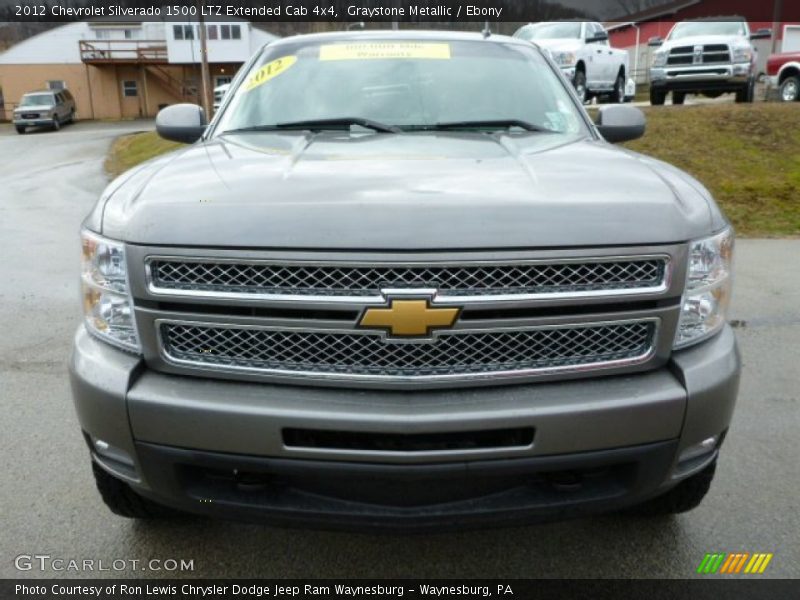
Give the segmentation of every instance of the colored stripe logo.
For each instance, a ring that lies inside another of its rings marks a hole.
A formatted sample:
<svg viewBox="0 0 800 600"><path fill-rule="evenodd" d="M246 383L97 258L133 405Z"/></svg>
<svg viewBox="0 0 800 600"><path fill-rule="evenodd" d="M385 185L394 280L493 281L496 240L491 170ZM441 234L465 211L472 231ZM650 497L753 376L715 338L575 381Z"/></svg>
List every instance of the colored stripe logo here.
<svg viewBox="0 0 800 600"><path fill-rule="evenodd" d="M745 553L707 553L697 568L697 573L702 574L759 574L764 573L773 556L773 553L756 553L752 554L744 552Z"/></svg>

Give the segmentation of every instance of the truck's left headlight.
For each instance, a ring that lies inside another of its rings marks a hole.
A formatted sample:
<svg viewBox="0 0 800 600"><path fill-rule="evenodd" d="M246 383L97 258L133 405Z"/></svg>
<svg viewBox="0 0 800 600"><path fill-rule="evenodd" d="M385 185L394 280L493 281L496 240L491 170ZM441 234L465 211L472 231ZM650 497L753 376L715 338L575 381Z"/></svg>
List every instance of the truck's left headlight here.
<svg viewBox="0 0 800 600"><path fill-rule="evenodd" d="M135 326L132 301L130 295L124 245L87 231L81 231L82 253L81 283L85 324L90 333L120 348L139 353L140 347Z"/></svg>
<svg viewBox="0 0 800 600"><path fill-rule="evenodd" d="M561 67L570 67L575 65L577 61L576 53L572 52L552 52L551 55L555 63Z"/></svg>
<svg viewBox="0 0 800 600"><path fill-rule="evenodd" d="M690 244L687 278L679 322L674 345L675 349L682 348L708 338L722 328L726 320L731 293L734 239L733 229L728 228L720 233L710 237L695 241Z"/></svg>
<svg viewBox="0 0 800 600"><path fill-rule="evenodd" d="M733 60L734 63L747 63L751 62L753 55L752 49L748 46L735 46L732 48Z"/></svg>

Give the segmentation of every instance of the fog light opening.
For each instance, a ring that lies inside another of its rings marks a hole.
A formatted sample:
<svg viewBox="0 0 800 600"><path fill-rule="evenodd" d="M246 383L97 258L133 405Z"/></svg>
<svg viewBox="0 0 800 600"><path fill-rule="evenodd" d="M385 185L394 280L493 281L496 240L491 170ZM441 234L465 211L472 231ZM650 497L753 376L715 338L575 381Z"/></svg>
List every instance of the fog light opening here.
<svg viewBox="0 0 800 600"><path fill-rule="evenodd" d="M680 455L678 461L679 465L707 455L714 451L718 446L720 439L720 435L715 435L705 439L699 443L686 448Z"/></svg>
<svg viewBox="0 0 800 600"><path fill-rule="evenodd" d="M135 463L132 457L126 452L114 446L103 440L92 437L92 446L96 454L102 458L110 460L130 468L134 468Z"/></svg>

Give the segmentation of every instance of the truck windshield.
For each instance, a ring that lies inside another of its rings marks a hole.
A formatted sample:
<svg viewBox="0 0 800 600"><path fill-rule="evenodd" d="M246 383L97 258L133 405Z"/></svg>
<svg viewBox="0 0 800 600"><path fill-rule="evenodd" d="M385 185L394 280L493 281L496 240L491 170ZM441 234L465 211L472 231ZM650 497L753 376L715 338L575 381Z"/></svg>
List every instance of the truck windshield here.
<svg viewBox="0 0 800 600"><path fill-rule="evenodd" d="M50 94L35 94L31 95L26 95L21 98L20 106L50 106L54 105L54 97Z"/></svg>
<svg viewBox="0 0 800 600"><path fill-rule="evenodd" d="M579 39L581 36L581 23L577 23L567 22L563 23L555 22L541 23L526 27L519 31L518 37L527 40L572 39Z"/></svg>
<svg viewBox="0 0 800 600"><path fill-rule="evenodd" d="M490 40L456 41L370 40L323 43L285 43L268 48L238 83L231 101L220 119L216 135L231 131L278 128L340 129L361 126L380 132L427 129L489 128L494 129L515 127L532 132L586 133L586 125L569 92L536 48L517 43L504 43Z"/></svg>
<svg viewBox="0 0 800 600"><path fill-rule="evenodd" d="M679 40L685 38L696 36L720 35L727 36L742 36L746 35L745 27L743 22L733 21L696 21L678 23L669 35L669 40Z"/></svg>

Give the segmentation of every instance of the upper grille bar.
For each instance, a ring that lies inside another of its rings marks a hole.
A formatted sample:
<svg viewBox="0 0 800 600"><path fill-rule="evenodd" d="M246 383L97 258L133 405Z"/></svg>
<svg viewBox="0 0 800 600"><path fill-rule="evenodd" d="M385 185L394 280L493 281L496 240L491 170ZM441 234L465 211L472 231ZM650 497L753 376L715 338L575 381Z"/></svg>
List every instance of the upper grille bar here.
<svg viewBox="0 0 800 600"><path fill-rule="evenodd" d="M690 65L720 63L731 63L730 48L725 44L708 44L702 46L702 50L699 54L695 52L695 46L682 46L673 48L670 52L667 61L667 65Z"/></svg>
<svg viewBox="0 0 800 600"><path fill-rule="evenodd" d="M153 256L147 258L146 276L150 293L157 295L235 298L256 298L330 300L355 299L361 301L382 297L382 289L437 289L437 296L460 302L478 301L501 297L520 299L545 296L573 296L653 293L666 290L669 283L669 257L657 256L570 259L558 261L468 262L457 264L412 264L392 263L363 265L343 263L320 263L264 261L212 258L163 257Z"/></svg>

